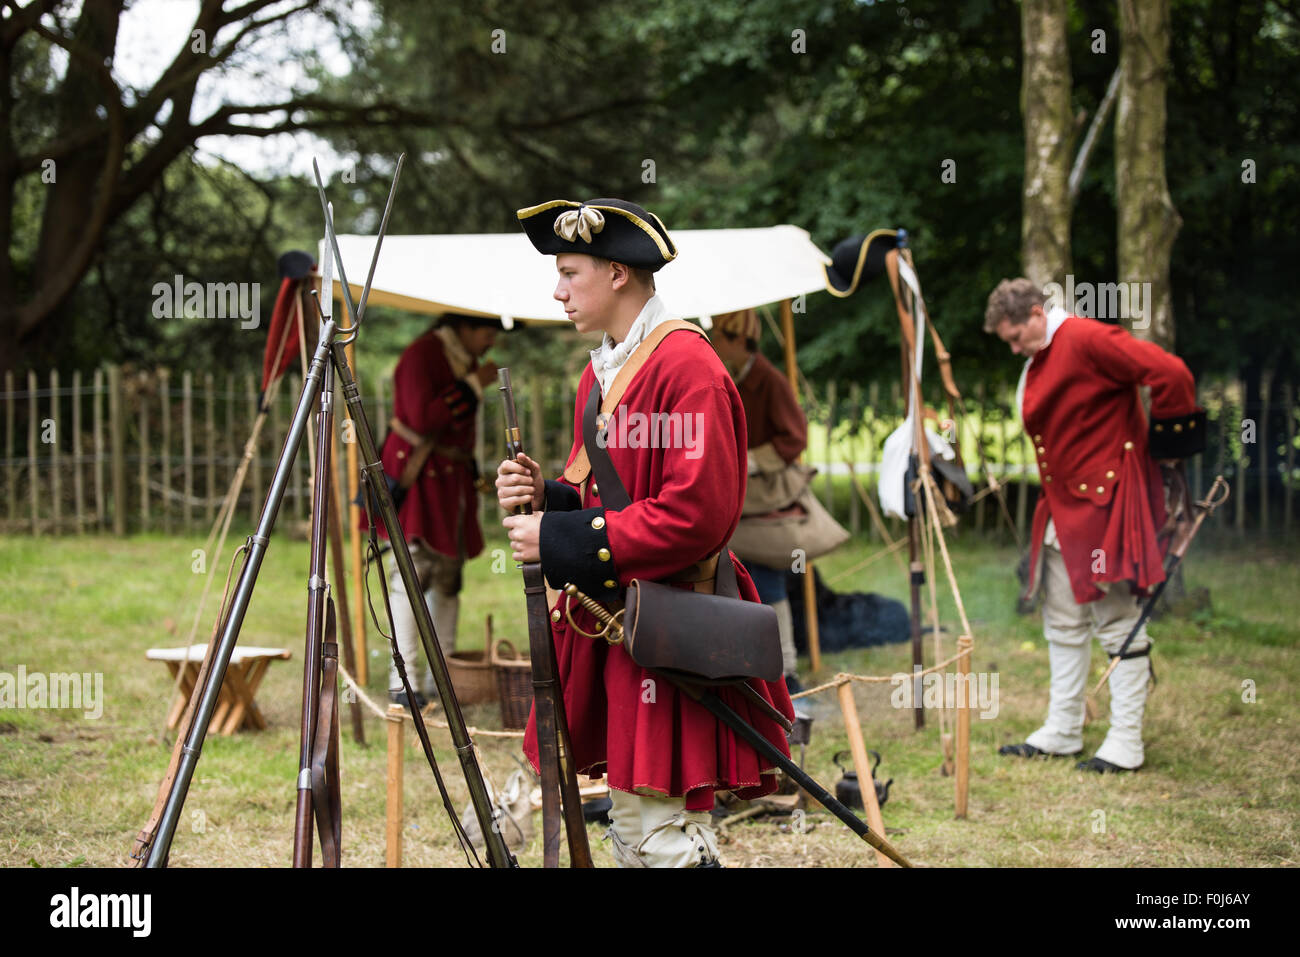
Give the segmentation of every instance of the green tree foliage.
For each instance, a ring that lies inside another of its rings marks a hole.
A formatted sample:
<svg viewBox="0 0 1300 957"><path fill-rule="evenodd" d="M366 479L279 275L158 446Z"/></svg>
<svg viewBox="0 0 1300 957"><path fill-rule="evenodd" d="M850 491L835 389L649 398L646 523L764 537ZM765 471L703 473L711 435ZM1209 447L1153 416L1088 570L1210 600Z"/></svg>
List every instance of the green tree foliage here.
<svg viewBox="0 0 1300 957"><path fill-rule="evenodd" d="M1000 278L1018 273L1023 154L1019 12L1013 0L973 0L961 4L883 0L758 0L703 4L690 0L568 0L539 4L375 0L373 18L324 2L351 61L344 77L308 63L309 82L289 109L218 118L213 133L249 126L261 114L264 129L308 129L326 138L341 160L328 184L342 231L375 228L397 152L409 154L392 232L465 233L515 230L514 210L545 198L621 194L656 209L672 229L797 223L827 252L839 239L883 226L908 227L930 310L956 360L959 384L1013 382L1020 365L980 329L985 297ZM1298 250L1288 216L1297 199L1295 100L1290 96L1297 18L1293 3L1174 0L1169 101L1168 184L1185 224L1174 250L1173 280L1179 347L1197 371L1234 371L1298 351L1286 314L1287 271ZM214 166L193 151L207 127L191 121L190 142L123 206L96 247L64 333L49 339L41 362L92 361L97 357L255 361L261 336L216 339L186 319L163 325L149 317L152 284L180 272L196 280L254 279L262 283L264 315L273 300L275 255L287 247L316 248L320 212L310 183ZM897 324L884 282L847 301L814 294L797 322L801 365L812 380L893 382L897 375ZM53 136L69 93L47 38L28 31L7 48L7 79L19 108L7 113L11 142L36 144ZM1093 155L1071 227L1074 273L1101 283L1115 277L1114 137L1107 132ZM1069 35L1074 105L1083 123L1096 108L1117 63L1119 35L1113 1L1072 2ZM30 294L46 196L30 170L15 177L11 203L13 288ZM541 332L503 340L552 370L580 363L589 344ZM365 351L390 360L423 322L376 311ZM144 162L171 125L163 111L153 132L127 146L127 171ZM1255 184L1241 183L1245 159L1255 160ZM60 35L78 36L70 19ZM107 0L84 9L116 9Z"/></svg>

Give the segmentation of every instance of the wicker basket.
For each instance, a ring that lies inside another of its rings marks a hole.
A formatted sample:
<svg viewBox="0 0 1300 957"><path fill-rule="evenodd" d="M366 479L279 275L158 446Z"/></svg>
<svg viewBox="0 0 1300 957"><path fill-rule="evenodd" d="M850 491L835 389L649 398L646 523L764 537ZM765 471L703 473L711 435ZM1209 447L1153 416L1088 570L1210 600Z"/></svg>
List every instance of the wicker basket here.
<svg viewBox="0 0 1300 957"><path fill-rule="evenodd" d="M486 625L486 650L454 652L447 658L448 669L459 703L463 705L479 704L496 700L498 693L493 664L490 655L493 641L492 618L488 615Z"/></svg>
<svg viewBox="0 0 1300 957"><path fill-rule="evenodd" d="M491 660L495 674L501 709L502 727L507 730L517 730L525 728L532 702L533 694L531 666L529 658L518 655L513 646L508 640L499 640L491 647Z"/></svg>

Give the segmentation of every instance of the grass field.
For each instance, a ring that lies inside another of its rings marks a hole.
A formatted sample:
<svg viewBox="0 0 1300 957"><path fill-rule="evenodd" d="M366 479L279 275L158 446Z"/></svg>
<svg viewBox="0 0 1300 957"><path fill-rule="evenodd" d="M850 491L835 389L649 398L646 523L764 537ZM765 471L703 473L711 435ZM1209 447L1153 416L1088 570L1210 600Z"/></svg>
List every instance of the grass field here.
<svg viewBox="0 0 1300 957"><path fill-rule="evenodd" d="M996 746L1021 739L1038 725L1046 705L1047 663L1038 620L1015 616L1015 549L954 541L954 560L976 640L972 671L998 675L997 718L973 720L969 816L953 819L953 779L941 776L937 711L917 733L910 712L892 708L889 684L854 688L868 746L883 753L882 774L895 780L883 814L893 842L922 866L1294 866L1300 859L1300 745L1297 741L1299 548L1197 541L1187 572L1188 588L1208 587L1213 604L1188 617L1153 623L1158 679L1146 710L1146 766L1134 776L1083 776L1068 762L999 759ZM197 577L190 571L197 539L142 537L0 538L0 673L102 672L105 703L98 719L70 710L0 709L0 866L120 865L153 803L171 748L161 731L171 684L162 665L144 661L145 648L178 644L187 631ZM307 543L277 536L272 542L240 643L290 647L294 660L273 665L258 697L270 729L206 741L171 854L173 866L285 866L290 862L307 564ZM731 828L723 851L730 866L875 866L870 850L814 804L805 833L790 833L787 819L766 817ZM344 863L380 867L384 858L385 757L383 721L367 718L367 748L352 743L344 714L342 753ZM464 865L427 768L408 733L404 846L407 866ZM512 564L493 574L493 543L468 568L460 634L462 647L481 644L485 614L494 615L497 633L526 644L520 579ZM815 721L807 768L829 787L838 775L830 757L847 744L833 692L810 699ZM843 671L884 676L909 669L909 648L901 645L825 656L821 678ZM838 585L906 599L906 581L888 557ZM514 768L517 741L479 738L484 766L498 783ZM432 734L458 813L468 797L445 731ZM818 563L825 575L847 568L876 548L864 540ZM387 661L371 630L369 688L383 701ZM939 592L948 655L958 628L945 585ZM470 723L499 728L494 705L466 709ZM1085 730L1087 754L1101 742L1105 718ZM598 866L613 866L591 828ZM536 845L519 857L526 867L541 864ZM1094 649L1094 672L1100 674L1105 659Z"/></svg>

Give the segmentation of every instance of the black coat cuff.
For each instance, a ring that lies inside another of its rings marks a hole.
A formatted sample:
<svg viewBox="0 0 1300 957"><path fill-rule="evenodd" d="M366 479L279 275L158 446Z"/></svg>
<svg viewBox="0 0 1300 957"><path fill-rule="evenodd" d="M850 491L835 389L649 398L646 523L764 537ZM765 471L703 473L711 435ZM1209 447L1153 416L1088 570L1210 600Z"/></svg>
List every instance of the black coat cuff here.
<svg viewBox="0 0 1300 957"><path fill-rule="evenodd" d="M1149 451L1151 456L1157 459L1185 459L1204 451L1206 444L1206 428L1207 414L1203 409L1188 415L1159 419L1152 417L1149 434Z"/></svg>
<svg viewBox="0 0 1300 957"><path fill-rule="evenodd" d="M542 569L551 588L561 589L570 582L591 598L602 601L616 600L620 597L618 581L606 529L604 507L543 513L539 536Z"/></svg>
<svg viewBox="0 0 1300 957"><path fill-rule="evenodd" d="M544 480L544 507L547 512L570 511L581 509L581 498L578 492L570 486L557 480Z"/></svg>

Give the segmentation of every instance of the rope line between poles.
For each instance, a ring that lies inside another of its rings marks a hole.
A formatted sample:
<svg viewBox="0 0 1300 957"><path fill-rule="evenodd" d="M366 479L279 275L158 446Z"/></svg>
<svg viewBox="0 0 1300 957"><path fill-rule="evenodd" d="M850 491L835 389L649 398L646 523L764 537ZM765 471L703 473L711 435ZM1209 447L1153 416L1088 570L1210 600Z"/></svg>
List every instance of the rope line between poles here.
<svg viewBox="0 0 1300 957"><path fill-rule="evenodd" d="M390 714L373 701L360 686L344 666L340 663L338 670L345 682L363 704L367 708L377 717L386 721L413 721L411 715L405 709L400 716ZM476 736L507 738L524 738L524 731L499 731L487 729L480 729L470 726L465 729L470 734ZM439 719L428 718L425 722L426 727L437 727L449 731L449 724Z"/></svg>

